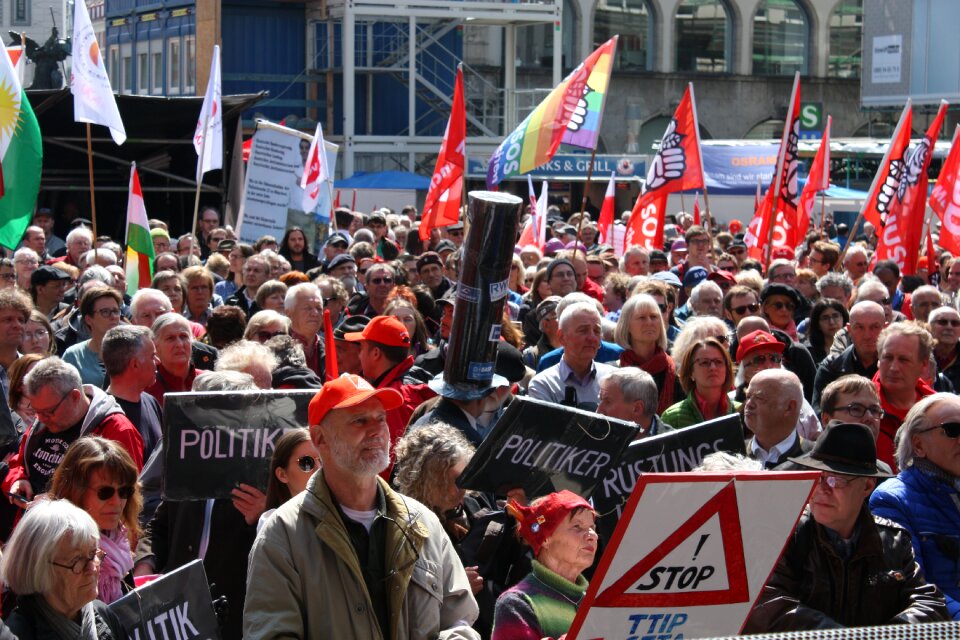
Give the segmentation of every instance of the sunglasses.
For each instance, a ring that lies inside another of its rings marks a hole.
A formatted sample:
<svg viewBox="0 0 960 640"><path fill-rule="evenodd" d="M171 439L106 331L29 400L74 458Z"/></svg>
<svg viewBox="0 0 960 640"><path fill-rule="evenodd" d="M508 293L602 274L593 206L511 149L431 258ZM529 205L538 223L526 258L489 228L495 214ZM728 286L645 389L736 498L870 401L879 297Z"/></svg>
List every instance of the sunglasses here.
<svg viewBox="0 0 960 640"><path fill-rule="evenodd" d="M393 284L394 281L393 278L387 277L383 277L381 278L371 278L368 282L373 285L389 284Z"/></svg>
<svg viewBox="0 0 960 640"><path fill-rule="evenodd" d="M822 473L819 479L819 484L822 486L826 486L832 489L843 489L850 485L856 478L851 477L849 478L833 475L829 475Z"/></svg>
<svg viewBox="0 0 960 640"><path fill-rule="evenodd" d="M297 459L297 465L300 470L304 472L311 472L319 467L319 460L313 456L302 456Z"/></svg>
<svg viewBox="0 0 960 640"><path fill-rule="evenodd" d="M955 328L960 327L960 320L956 319L947 319L937 319L932 323L941 326L949 326Z"/></svg>
<svg viewBox="0 0 960 640"><path fill-rule="evenodd" d="M750 313L754 313L758 312L760 307L759 303L750 303L750 304L738 306L731 309L736 315L743 315L749 311Z"/></svg>
<svg viewBox="0 0 960 640"><path fill-rule="evenodd" d="M658 303L657 305L661 313L665 313L668 309L668 305L664 303Z"/></svg>
<svg viewBox="0 0 960 640"><path fill-rule="evenodd" d="M289 335L285 332L256 331L255 336L258 342L265 342L277 336L282 336Z"/></svg>
<svg viewBox="0 0 960 640"><path fill-rule="evenodd" d="M747 364L751 366L756 366L764 364L768 362L772 364L780 364L783 360L782 355L773 353L775 354L767 354L759 355L751 359Z"/></svg>
<svg viewBox="0 0 960 640"><path fill-rule="evenodd" d="M960 422L948 422L916 432L919 434L926 433L937 429L941 429L946 437L952 439L957 439L960 435Z"/></svg>
<svg viewBox="0 0 960 640"><path fill-rule="evenodd" d="M795 310L797 306L792 302L788 302L776 301L768 303L773 307L778 310L786 309L791 312Z"/></svg>
<svg viewBox="0 0 960 640"><path fill-rule="evenodd" d="M128 500L133 494L134 488L130 486L117 487L111 486L104 486L96 490L96 495L99 500L105 502L113 498L114 494L117 494L121 500Z"/></svg>

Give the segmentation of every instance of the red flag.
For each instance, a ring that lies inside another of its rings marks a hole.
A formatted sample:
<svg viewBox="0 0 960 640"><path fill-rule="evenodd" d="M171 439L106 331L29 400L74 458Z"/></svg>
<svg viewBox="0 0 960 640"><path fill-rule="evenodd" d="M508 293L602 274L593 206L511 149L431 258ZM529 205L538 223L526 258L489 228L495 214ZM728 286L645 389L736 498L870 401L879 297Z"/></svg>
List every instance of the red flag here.
<svg viewBox="0 0 960 640"><path fill-rule="evenodd" d="M930 205L941 220L941 226L938 244L955 255L960 255L960 178L960 143L960 124L955 131L952 146L930 195ZM935 266L931 262L931 272Z"/></svg>
<svg viewBox="0 0 960 640"><path fill-rule="evenodd" d="M937 115L931 123L923 139L904 156L904 168L900 184L896 194L895 205L886 219L877 249L878 259L892 259L897 262L903 275L911 275L915 274L925 217L928 188L928 171L934 149L947 109L947 102L942 100Z"/></svg>
<svg viewBox="0 0 960 640"><path fill-rule="evenodd" d="M530 174L527 174L528 184L528 191L530 215L521 232L517 245L523 247L530 245L537 245L538 232L539 228L539 217L537 207L537 201L532 181Z"/></svg>
<svg viewBox="0 0 960 640"><path fill-rule="evenodd" d="M605 194L598 220L598 228L599 236L598 243L611 244L613 240L611 231L613 226L615 213L615 173L612 172Z"/></svg>
<svg viewBox="0 0 960 640"><path fill-rule="evenodd" d="M458 68L450 118L446 128L432 181L425 202L419 232L421 240L427 241L433 228L451 225L459 221L465 159L466 120L462 68Z"/></svg>
<svg viewBox="0 0 960 640"><path fill-rule="evenodd" d="M883 231L885 219L890 212L902 178L904 167L904 157L909 145L912 122L912 100L908 99L885 155L881 163L864 203L863 216L866 221L874 225L878 235Z"/></svg>
<svg viewBox="0 0 960 640"><path fill-rule="evenodd" d="M832 121L832 117L828 116L821 142L810 169L806 184L800 197L797 213L797 228L802 238L809 226L810 218L817 192L828 190L830 183L830 133Z"/></svg>
<svg viewBox="0 0 960 640"><path fill-rule="evenodd" d="M932 235L931 226L928 225L927 229L926 238L926 254L928 258L928 269L932 271L934 269L930 268L934 265L935 255L935 247L933 242Z"/></svg>
<svg viewBox="0 0 960 640"><path fill-rule="evenodd" d="M698 194L695 194L695 199L693 209L693 225L701 225L701 216L698 197Z"/></svg>
<svg viewBox="0 0 960 640"><path fill-rule="evenodd" d="M632 211L626 233L625 246L638 244L650 250L663 248L664 221L667 198L670 193L703 188L703 171L701 159L699 133L693 87L690 83L679 105L662 138L660 148L651 164L643 190Z"/></svg>
<svg viewBox="0 0 960 640"><path fill-rule="evenodd" d="M754 217L748 225L747 229L744 235L744 242L748 248L748 256L753 259L762 260L765 253L764 249L766 245L766 236L762 235L769 229L769 220L773 206L773 189L768 189L765 196L758 204Z"/></svg>
<svg viewBox="0 0 960 640"><path fill-rule="evenodd" d="M334 380L339 377L338 363L336 353L334 334L331 317L329 309L324 309L323 313L324 327L325 357L325 371L326 381Z"/></svg>

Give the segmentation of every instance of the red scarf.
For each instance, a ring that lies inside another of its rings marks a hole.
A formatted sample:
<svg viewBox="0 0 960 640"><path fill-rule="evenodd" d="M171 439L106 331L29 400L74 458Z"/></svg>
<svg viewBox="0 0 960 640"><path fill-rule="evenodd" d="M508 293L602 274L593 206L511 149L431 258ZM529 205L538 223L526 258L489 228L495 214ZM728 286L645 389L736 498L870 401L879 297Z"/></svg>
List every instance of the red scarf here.
<svg viewBox="0 0 960 640"><path fill-rule="evenodd" d="M693 399L701 415L705 421L720 417L728 414L729 410L729 402L726 394L721 394L717 415L708 415L708 405L705 399L694 389L693 392Z"/></svg>
<svg viewBox="0 0 960 640"><path fill-rule="evenodd" d="M654 376L664 372L664 378L659 393L657 414L661 414L674 403L674 392L677 380L675 361L663 350L658 345L654 355L644 362L633 350L627 350L622 353L620 359L620 366L633 366L639 368Z"/></svg>
<svg viewBox="0 0 960 640"><path fill-rule="evenodd" d="M874 376L872 380L878 393L881 407L886 415L881 421L879 435L877 441L877 459L887 462L896 473L898 471L896 463L894 442L896 433L901 425L909 409L901 409L893 406L885 396L880 380L879 370ZM936 392L927 382L919 378L916 385L916 400L918 401L924 397L931 395Z"/></svg>

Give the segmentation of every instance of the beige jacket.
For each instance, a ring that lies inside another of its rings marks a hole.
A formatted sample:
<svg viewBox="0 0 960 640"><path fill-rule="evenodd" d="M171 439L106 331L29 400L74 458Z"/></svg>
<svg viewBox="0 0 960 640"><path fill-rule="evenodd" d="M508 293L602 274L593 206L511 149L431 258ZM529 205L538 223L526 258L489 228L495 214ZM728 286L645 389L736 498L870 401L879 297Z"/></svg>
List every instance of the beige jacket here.
<svg viewBox="0 0 960 640"><path fill-rule="evenodd" d="M384 481L378 478L386 498L387 514L400 525L386 527L387 570L398 569L388 580L391 629L386 639L380 629L360 568L359 562L321 471L315 474L304 492L280 507L261 529L250 553L243 625L245 640L280 638L327 638L368 640L449 639L479 640L479 634L471 628L479 610L462 565L436 516L423 504L393 491Z"/></svg>

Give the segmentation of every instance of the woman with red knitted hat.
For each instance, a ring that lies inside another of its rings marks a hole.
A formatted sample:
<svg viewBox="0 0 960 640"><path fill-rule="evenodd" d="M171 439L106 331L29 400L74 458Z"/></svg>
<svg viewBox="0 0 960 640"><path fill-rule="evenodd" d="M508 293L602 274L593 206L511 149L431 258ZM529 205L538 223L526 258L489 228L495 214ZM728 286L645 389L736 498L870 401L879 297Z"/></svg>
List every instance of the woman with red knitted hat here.
<svg viewBox="0 0 960 640"><path fill-rule="evenodd" d="M518 521L517 534L533 548L534 558L531 573L519 583L502 594L496 604L492 640L540 640L544 638L559 638L568 631L588 586L582 572L592 565L598 546L598 537L595 529L596 513L588 502L570 491L563 490L534 500L528 508L511 499L505 508Z"/></svg>

